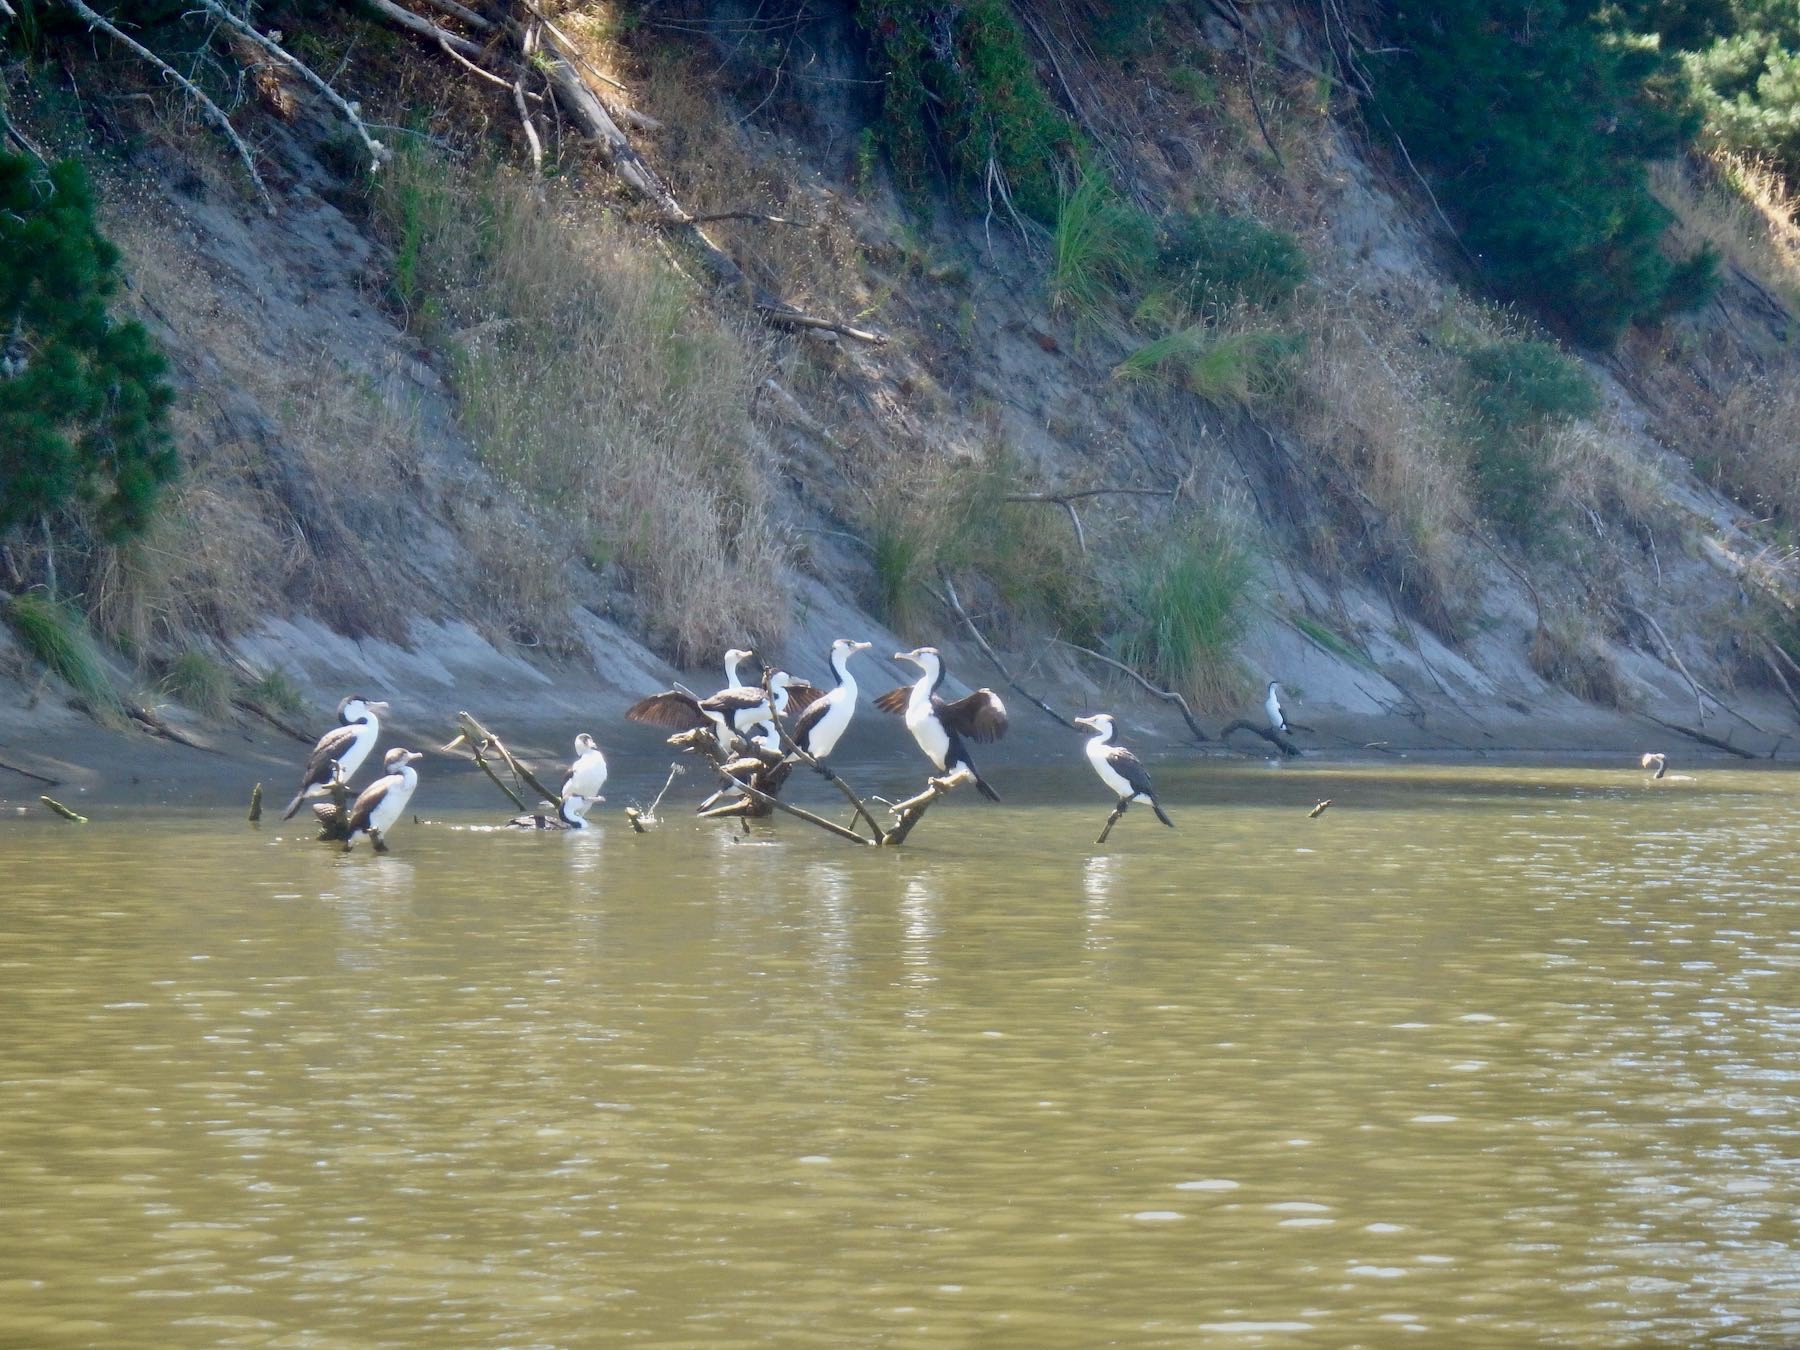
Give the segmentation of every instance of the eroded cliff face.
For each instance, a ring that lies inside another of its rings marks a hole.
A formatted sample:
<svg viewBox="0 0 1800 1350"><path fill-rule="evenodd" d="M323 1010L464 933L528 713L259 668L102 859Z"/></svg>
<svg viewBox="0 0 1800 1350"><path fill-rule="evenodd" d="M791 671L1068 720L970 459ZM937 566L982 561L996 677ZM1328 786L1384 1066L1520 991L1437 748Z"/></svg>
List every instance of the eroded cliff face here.
<svg viewBox="0 0 1800 1350"><path fill-rule="evenodd" d="M1743 572L1773 566L1741 509L1700 483L1669 443L1680 435L1655 367L1632 352L1590 363L1608 404L1590 432L1611 474L1626 472L1642 495L1622 511L1590 510L1592 545L1577 556L1528 555L1451 507L1435 563L1456 579L1453 622L1421 605L1408 573L1410 538L1354 474L1379 475L1388 435L1426 443L1444 427L1410 408L1444 332L1477 322L1446 269L1435 221L1325 113L1281 125L1279 168L1219 111L1168 114L1168 92L1150 75L1109 88L1096 72L1076 72L1132 185L1154 201L1227 200L1295 232L1315 262L1303 409L1245 407L1115 378L1136 340L1115 324L1078 322L1045 300L1043 245L993 212L905 206L857 148L858 102L784 93L772 109L749 108L700 40L649 56L604 48L632 101L664 125L640 136L698 212L754 205L800 223L720 226L759 284L880 331L883 345L771 331L696 283L680 294L748 352L758 375L742 413L744 455L767 479L767 527L781 549L749 637L772 659L819 680L832 637L872 637L877 657L921 637L951 648L962 680L1005 688L956 615L931 603L909 610L901 636L883 623L879 533L892 484L920 467L1005 452L1026 495L1127 486L1143 492L1037 503L1043 532L1081 530L1070 555L1127 567L1186 508L1223 512L1251 543L1259 576L1241 658L1246 717L1265 678L1284 681L1314 749L1624 749L1670 738L1643 713L1767 755L1796 721L1780 690L1740 680L1752 666L1730 619L1746 602ZM151 542L162 605L246 670L285 672L320 709L351 687L394 699L406 724L437 729L464 706L558 744L564 723L613 725L629 700L674 678L668 614L658 613L629 557L594 544L583 511L522 489L493 469L495 429L478 421L467 361L508 316L447 333L395 299L396 242L338 152L330 112L300 91L292 121L249 111L279 210L263 215L201 146L165 138L110 175L106 225L129 259L133 304L172 356L186 477L175 520ZM963 596L1020 683L1074 713L1110 705L1175 746L1188 734L1168 708L1073 649L975 578ZM52 684L3 632L2 742L61 773L83 766L55 746L90 743ZM1616 678L1620 710L1587 703L1542 676L1550 632ZM589 154L567 147L573 186L552 185L552 212L630 214ZM412 72L386 93L392 108L431 106L429 81L453 78L427 55L405 52L379 69ZM1694 346L1715 351L1714 330L1770 303L1733 282L1716 310L1686 324ZM256 723L228 727L166 705L171 725L228 750ZM824 32L821 58L835 90L854 68L844 33ZM1267 5L1270 39L1305 55L1305 35ZM653 229L637 227L631 247L682 266ZM111 628L151 632L168 613L116 614ZM1732 363L1714 356L1695 378L1729 381ZM866 688L904 671L876 662ZM351 60L341 83L376 72ZM1040 716L1016 700L1021 728Z"/></svg>

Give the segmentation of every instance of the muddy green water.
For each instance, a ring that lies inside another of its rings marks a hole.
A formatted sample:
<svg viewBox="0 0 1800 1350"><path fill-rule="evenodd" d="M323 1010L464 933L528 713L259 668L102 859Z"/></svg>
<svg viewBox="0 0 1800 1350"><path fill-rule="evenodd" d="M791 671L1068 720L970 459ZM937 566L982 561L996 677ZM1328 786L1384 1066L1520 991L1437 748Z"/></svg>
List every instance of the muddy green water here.
<svg viewBox="0 0 1800 1350"><path fill-rule="evenodd" d="M1800 776L1716 768L1651 786L1635 771L1382 766L1335 769L1160 768L1178 831L1134 811L1103 851L1091 845L1107 804L1086 773L1038 775L997 807L959 796L936 810L904 851L865 854L787 822L746 839L683 819L638 838L613 813L588 837L487 834L466 809L396 829L392 856L341 855L238 813L107 814L85 829L25 818L0 825L0 1345L1006 1345L1796 1343L1800 1320Z"/></svg>

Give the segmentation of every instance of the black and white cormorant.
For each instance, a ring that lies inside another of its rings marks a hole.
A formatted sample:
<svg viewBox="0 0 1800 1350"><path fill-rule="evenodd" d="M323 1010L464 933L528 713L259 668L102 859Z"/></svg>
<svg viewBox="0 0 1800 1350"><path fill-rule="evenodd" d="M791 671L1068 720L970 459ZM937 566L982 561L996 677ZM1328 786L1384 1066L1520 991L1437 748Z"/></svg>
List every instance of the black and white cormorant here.
<svg viewBox="0 0 1800 1350"><path fill-rule="evenodd" d="M817 698L800 713L791 733L792 741L815 760L822 760L830 754L848 727L854 714L858 696L858 685L847 667L850 657L873 646L870 642L840 638L833 642L830 654L830 664L837 680L835 687Z"/></svg>
<svg viewBox="0 0 1800 1350"><path fill-rule="evenodd" d="M1653 770L1652 779L1661 779L1667 774L1667 761L1666 754L1657 752L1644 753L1641 759L1641 766L1647 770Z"/></svg>
<svg viewBox="0 0 1800 1350"><path fill-rule="evenodd" d="M1111 743L1115 733L1114 720L1111 715L1102 713L1073 719L1074 725L1090 729L1096 733L1086 744L1085 753L1102 781L1117 796L1121 815L1131 802L1148 802L1159 820L1172 828L1172 822L1159 804L1148 774L1141 761L1129 749Z"/></svg>
<svg viewBox="0 0 1800 1350"><path fill-rule="evenodd" d="M1270 729L1276 733L1286 734L1289 730L1279 697L1279 682L1272 680L1268 684L1264 709L1269 719Z"/></svg>
<svg viewBox="0 0 1800 1350"><path fill-rule="evenodd" d="M343 699L338 708L339 725L318 740L305 767L299 790L282 815L284 820L292 818L307 797L322 795L339 776L347 783L363 763L379 737L379 718L390 710L386 701L370 701L358 695Z"/></svg>
<svg viewBox="0 0 1800 1350"><path fill-rule="evenodd" d="M508 822L508 828L543 830L583 830L591 828L585 816L595 803L594 799L579 793L564 792L561 808L553 814L548 801L540 802L540 812L517 816Z"/></svg>
<svg viewBox="0 0 1800 1350"><path fill-rule="evenodd" d="M740 663L755 654L746 649L732 649L725 654L726 675L734 682L717 693L702 699L683 689L673 689L643 698L626 711L627 719L676 731L711 725L722 750L729 752L737 739L750 737L758 723L767 721L771 714L768 696L762 688L738 683Z"/></svg>
<svg viewBox="0 0 1800 1350"><path fill-rule="evenodd" d="M344 848L348 852L360 836L368 835L377 852L387 852L386 834L405 809L417 785L418 775L412 764L424 756L419 753L395 746L383 757L388 773L376 780L358 796L348 818Z"/></svg>
<svg viewBox="0 0 1800 1350"><path fill-rule="evenodd" d="M576 757L569 770L560 793L565 800L574 795L593 800L601 800L600 791L606 782L608 771L607 763L594 738L586 732L577 735L574 744Z"/></svg>
<svg viewBox="0 0 1800 1350"><path fill-rule="evenodd" d="M889 691L875 701L877 707L888 713L904 713L905 723L917 743L941 772L966 771L984 797L997 802L1000 796L978 775L963 742L964 737L979 742L995 742L1004 735L1009 722L1001 699L989 689L983 687L956 701L944 700L936 691L945 677L939 649L928 646L894 656L919 666L923 674L914 684Z"/></svg>

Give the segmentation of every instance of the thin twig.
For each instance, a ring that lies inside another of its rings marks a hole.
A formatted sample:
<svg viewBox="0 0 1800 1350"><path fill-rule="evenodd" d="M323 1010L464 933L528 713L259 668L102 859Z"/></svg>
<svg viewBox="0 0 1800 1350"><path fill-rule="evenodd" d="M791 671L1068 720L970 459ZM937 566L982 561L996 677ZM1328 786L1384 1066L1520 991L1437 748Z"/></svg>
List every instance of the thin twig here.
<svg viewBox="0 0 1800 1350"><path fill-rule="evenodd" d="M92 29L100 30L131 50L181 87L188 96L200 105L207 117L215 123L237 152L270 215L276 214L275 204L267 186L257 169L249 148L232 126L228 116L194 83L81 0L64 0L70 9Z"/></svg>
<svg viewBox="0 0 1800 1350"><path fill-rule="evenodd" d="M1247 93L1261 134L1275 159L1277 165L1285 173L1286 167L1285 162L1269 131L1256 90L1253 64L1248 29L1234 2L1229 6L1238 17L1238 27L1245 64Z"/></svg>
<svg viewBox="0 0 1800 1350"><path fill-rule="evenodd" d="M944 594L932 593L935 598L952 610L962 622L978 646L1011 687L1055 721L1072 730L1077 730L1072 722L1039 697L1028 690L1017 680L991 647L961 603L951 577L947 570L939 566L939 576L944 588Z"/></svg>
<svg viewBox="0 0 1800 1350"><path fill-rule="evenodd" d="M1198 724L1185 698L1177 692L1157 685L1128 665L1097 651L1057 638L1051 638L1055 643L1087 656L1125 674L1154 696L1177 706L1190 730L1198 742L1206 742L1211 739Z"/></svg>
<svg viewBox="0 0 1800 1350"><path fill-rule="evenodd" d="M514 81L511 87L514 103L527 140L532 162L533 179L541 179L543 166L543 147L526 100L522 79Z"/></svg>
<svg viewBox="0 0 1800 1350"><path fill-rule="evenodd" d="M346 119L365 145L374 169L378 169L391 155L387 148L372 137L360 116L360 107L347 101L326 81L274 39L262 33L246 20L228 9L217 0L200 0L202 6L294 70L317 90Z"/></svg>

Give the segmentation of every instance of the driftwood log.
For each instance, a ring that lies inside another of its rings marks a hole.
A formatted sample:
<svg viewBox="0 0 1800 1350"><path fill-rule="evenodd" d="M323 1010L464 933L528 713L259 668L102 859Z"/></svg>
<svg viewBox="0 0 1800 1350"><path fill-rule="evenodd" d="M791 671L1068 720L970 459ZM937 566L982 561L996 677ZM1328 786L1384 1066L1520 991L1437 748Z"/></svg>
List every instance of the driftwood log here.
<svg viewBox="0 0 1800 1350"><path fill-rule="evenodd" d="M1271 727L1267 727L1242 719L1237 719L1222 728L1218 739L1223 740L1235 731L1243 730L1258 735L1279 749L1287 757L1299 757L1302 753L1299 747Z"/></svg>

